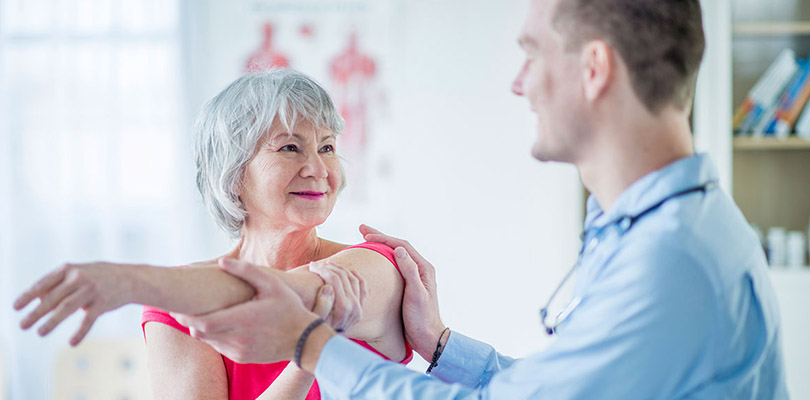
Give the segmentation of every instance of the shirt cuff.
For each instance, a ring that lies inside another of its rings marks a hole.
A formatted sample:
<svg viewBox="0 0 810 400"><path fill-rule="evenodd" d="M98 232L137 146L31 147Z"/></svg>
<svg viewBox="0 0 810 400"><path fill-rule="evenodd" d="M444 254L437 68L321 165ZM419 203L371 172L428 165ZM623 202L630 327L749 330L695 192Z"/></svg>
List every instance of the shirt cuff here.
<svg viewBox="0 0 810 400"><path fill-rule="evenodd" d="M431 370L431 375L447 383L459 383L472 388L478 388L486 377L485 373L490 360L495 353L494 348L487 344L468 337L453 330L449 338L436 366Z"/></svg>
<svg viewBox="0 0 810 400"><path fill-rule="evenodd" d="M330 394L330 398L348 398L355 386L361 379L364 372L372 365L386 362L383 359L343 336L334 335L326 344L322 350L315 368L314 374L322 392Z"/></svg>

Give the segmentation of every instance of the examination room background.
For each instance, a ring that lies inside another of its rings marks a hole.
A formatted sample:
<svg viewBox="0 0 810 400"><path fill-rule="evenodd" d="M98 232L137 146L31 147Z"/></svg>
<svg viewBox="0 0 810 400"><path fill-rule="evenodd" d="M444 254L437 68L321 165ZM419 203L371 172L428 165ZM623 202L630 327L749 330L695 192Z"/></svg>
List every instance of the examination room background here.
<svg viewBox="0 0 810 400"><path fill-rule="evenodd" d="M321 232L327 238L351 244L362 239L356 227L363 222L410 241L436 266L442 317L450 327L493 344L503 353L522 357L550 343L538 322L537 311L575 260L579 245L585 193L572 166L533 161L529 153L537 123L525 100L510 93L511 82L524 60L516 41L528 1L330 0L0 0L0 400L61 398L62 356L69 353L67 340L80 321L75 316L45 339L17 327L22 314L12 311L12 299L39 276L65 262L101 260L176 265L216 257L234 245L206 213L196 192L189 128L201 104L246 70L269 63L289 65L318 79L347 110L353 131L341 148L349 184ZM729 71L731 1L703 1L709 46L694 111L697 149L711 152L720 165L726 191L730 186L730 127ZM784 317L789 386L794 398L810 398L810 383L799 381L810 373L808 299L789 295L783 302L805 301ZM126 343L141 352L140 306L129 305L101 317L88 338L89 343ZM138 399L151 391L141 379L127 398ZM104 382L91 382L84 398L91 399ZM417 358L409 367L423 370L427 364ZM803 291L810 292L810 280L803 274Z"/></svg>

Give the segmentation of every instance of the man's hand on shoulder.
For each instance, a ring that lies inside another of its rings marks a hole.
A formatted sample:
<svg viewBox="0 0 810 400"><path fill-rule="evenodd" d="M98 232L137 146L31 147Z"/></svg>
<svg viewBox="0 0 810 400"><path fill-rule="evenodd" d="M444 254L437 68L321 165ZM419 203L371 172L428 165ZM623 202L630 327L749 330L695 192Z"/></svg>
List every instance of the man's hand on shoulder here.
<svg viewBox="0 0 810 400"><path fill-rule="evenodd" d="M404 324L406 338L416 352L426 359L430 361L436 348L437 343L445 327L440 318L434 267L417 252L407 241L386 235L371 227L362 224L359 229L366 241L382 243L395 249L395 258L405 281L405 286L402 305L402 316Z"/></svg>

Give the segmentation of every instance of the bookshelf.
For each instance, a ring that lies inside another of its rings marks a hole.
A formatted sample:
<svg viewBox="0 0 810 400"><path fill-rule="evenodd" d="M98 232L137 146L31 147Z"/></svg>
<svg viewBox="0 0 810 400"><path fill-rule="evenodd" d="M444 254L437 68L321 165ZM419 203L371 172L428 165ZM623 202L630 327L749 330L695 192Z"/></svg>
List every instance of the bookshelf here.
<svg viewBox="0 0 810 400"><path fill-rule="evenodd" d="M731 185L733 197L748 220L760 227L766 234L769 227L779 226L807 233L810 216L810 141L791 135L785 138L734 136L731 142ZM798 58L808 58L810 54L810 1L794 0L775 0L768 2L745 0L731 0L731 64L732 74L731 91L732 109L737 107L783 49L793 49Z"/></svg>
<svg viewBox="0 0 810 400"><path fill-rule="evenodd" d="M798 57L810 56L810 0L702 0L707 50L698 80L693 122L697 151L708 152L718 166L721 188L730 193L748 220L764 229L774 226L783 226L789 230L800 230L806 232L810 210L810 145L794 137L785 140L732 136L732 115L753 86L784 48L793 49ZM810 342L806 341L810 328L810 268L774 266L768 271L779 303L783 346L788 390L792 398L810 398L810 362Z"/></svg>
<svg viewBox="0 0 810 400"><path fill-rule="evenodd" d="M779 150L810 150L810 140L808 140L791 136L785 139L769 138L743 137L735 137L733 140L733 151L756 151Z"/></svg>
<svg viewBox="0 0 810 400"><path fill-rule="evenodd" d="M792 22L780 21L766 21L764 22L745 22L735 23L733 27L733 34L736 36L759 36L782 35L810 35L810 22L796 21Z"/></svg>

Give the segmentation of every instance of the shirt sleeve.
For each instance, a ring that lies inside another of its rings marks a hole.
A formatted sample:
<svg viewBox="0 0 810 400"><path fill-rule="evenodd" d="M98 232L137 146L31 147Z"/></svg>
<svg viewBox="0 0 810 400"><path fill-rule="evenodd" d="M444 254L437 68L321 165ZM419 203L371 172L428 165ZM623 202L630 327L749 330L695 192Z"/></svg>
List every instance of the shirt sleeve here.
<svg viewBox="0 0 810 400"><path fill-rule="evenodd" d="M380 359L342 337L332 338L323 349L315 373L325 398L348 399L414 399L431 398L454 399L546 399L642 398L649 399L687 397L711 378L713 355L711 337L717 313L705 308L717 303L710 282L696 265L697 261L687 254L654 248L649 252L630 251L609 262L578 308L560 328L560 336L545 350L518 361L498 355L490 346L453 333L432 377Z"/></svg>
<svg viewBox="0 0 810 400"><path fill-rule="evenodd" d="M474 389L459 383L449 384L421 373L407 369L406 366L383 360L343 336L335 336L329 340L322 351L315 370L315 376L321 390L321 394L324 399L435 399L481 399L481 389Z"/></svg>
<svg viewBox="0 0 810 400"><path fill-rule="evenodd" d="M436 366L431 372L432 376L449 383L460 383L468 387L477 388L487 385L494 374L511 366L515 360L497 353L493 347L485 343L477 341L455 331L451 331L445 348Z"/></svg>

